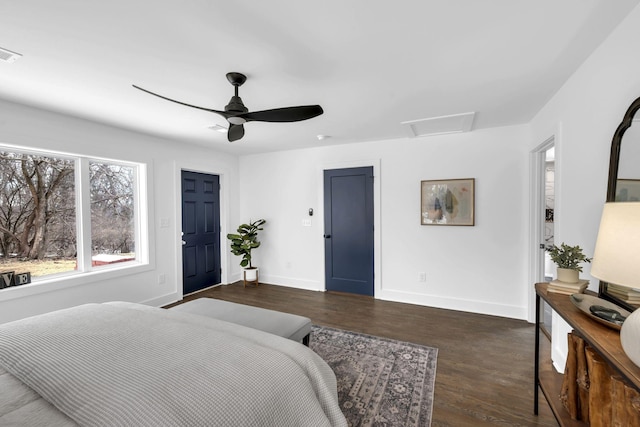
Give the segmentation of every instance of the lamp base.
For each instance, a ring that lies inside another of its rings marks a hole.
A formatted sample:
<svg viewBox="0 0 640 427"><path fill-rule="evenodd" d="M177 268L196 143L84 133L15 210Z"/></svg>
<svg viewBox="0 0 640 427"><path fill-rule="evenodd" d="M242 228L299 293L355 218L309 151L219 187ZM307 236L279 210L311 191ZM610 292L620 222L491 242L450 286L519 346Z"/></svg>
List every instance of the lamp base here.
<svg viewBox="0 0 640 427"><path fill-rule="evenodd" d="M621 328L620 335L621 344L625 353L634 364L640 367L640 308L631 313L624 322Z"/></svg>

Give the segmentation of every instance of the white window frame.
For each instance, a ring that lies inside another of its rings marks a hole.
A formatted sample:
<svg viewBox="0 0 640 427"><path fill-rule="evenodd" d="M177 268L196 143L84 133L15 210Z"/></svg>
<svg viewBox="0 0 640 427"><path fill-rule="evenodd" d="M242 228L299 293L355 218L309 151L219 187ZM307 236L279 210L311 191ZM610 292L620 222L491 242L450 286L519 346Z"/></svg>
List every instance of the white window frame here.
<svg viewBox="0 0 640 427"><path fill-rule="evenodd" d="M136 162L28 148L4 144L0 144L0 151L5 151L74 160L76 203L76 228L77 270L33 278L30 284L11 287L0 290L0 302L91 283L140 273L154 269L153 261L150 228L150 190L151 163ZM136 260L101 266L91 266L91 221L90 198L90 162L101 162L133 167L135 171L134 176L134 200L135 246Z"/></svg>

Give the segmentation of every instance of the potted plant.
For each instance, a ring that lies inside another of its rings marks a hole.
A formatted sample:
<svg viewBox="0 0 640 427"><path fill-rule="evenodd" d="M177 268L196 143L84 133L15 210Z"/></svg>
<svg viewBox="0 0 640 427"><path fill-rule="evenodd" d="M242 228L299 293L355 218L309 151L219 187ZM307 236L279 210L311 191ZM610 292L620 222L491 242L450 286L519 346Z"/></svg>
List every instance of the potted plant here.
<svg viewBox="0 0 640 427"><path fill-rule="evenodd" d="M258 231L263 230L262 226L267 222L263 218L248 224L241 224L237 229L237 233L231 233L227 234L227 238L231 241L231 252L235 255L242 257L240 264L244 269L243 273L244 285L248 282L253 282L257 284L258 280L258 269L252 265L252 250L258 248L262 244L258 240Z"/></svg>
<svg viewBox="0 0 640 427"><path fill-rule="evenodd" d="M545 251L549 252L552 261L557 265L557 279L563 282L572 283L577 283L579 279L579 273L582 272L582 268L581 263L587 263L591 262L591 258L586 257L579 245L572 246L562 243L559 247L555 245L547 247Z"/></svg>

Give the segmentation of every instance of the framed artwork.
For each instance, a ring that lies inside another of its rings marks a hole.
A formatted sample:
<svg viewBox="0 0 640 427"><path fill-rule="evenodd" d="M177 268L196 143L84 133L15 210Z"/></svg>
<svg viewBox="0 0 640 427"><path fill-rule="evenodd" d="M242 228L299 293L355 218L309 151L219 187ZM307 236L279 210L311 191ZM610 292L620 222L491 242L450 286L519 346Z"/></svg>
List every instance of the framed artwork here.
<svg viewBox="0 0 640 427"><path fill-rule="evenodd" d="M640 201L640 180L634 179L618 179L616 183L616 189L615 202L636 202Z"/></svg>
<svg viewBox="0 0 640 427"><path fill-rule="evenodd" d="M466 179L436 180L427 180L421 181L421 225L447 225L470 226L474 226L475 182L474 178Z"/></svg>

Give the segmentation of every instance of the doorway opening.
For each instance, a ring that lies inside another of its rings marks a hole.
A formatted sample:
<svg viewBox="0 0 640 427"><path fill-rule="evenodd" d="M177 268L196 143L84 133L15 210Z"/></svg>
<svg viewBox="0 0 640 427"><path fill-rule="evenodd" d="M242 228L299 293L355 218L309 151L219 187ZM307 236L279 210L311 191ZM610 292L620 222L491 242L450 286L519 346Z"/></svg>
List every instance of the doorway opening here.
<svg viewBox="0 0 640 427"><path fill-rule="evenodd" d="M532 170L532 232L531 241L533 248L531 275L532 283L552 281L553 276L553 264L545 248L554 244L554 237L556 233L555 214L556 197L555 162L555 137L551 137L543 143L532 152L533 165ZM546 303L542 305L540 314L542 321L541 328L550 338L552 325L552 310Z"/></svg>
<svg viewBox="0 0 640 427"><path fill-rule="evenodd" d="M544 167L544 204L545 208L544 229L544 248L554 245L555 228L554 223L555 199L555 147L552 145L544 151L545 158ZM543 311L542 316L544 329L550 336L552 327L552 308L545 302L543 305ZM544 282L550 282L553 278L553 263L548 252L545 249L544 256Z"/></svg>

